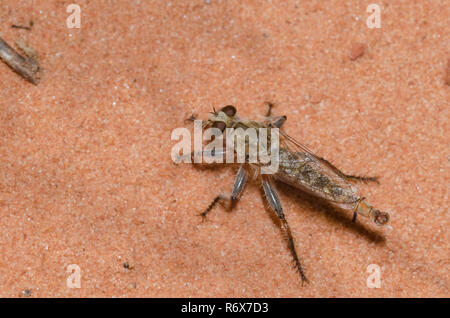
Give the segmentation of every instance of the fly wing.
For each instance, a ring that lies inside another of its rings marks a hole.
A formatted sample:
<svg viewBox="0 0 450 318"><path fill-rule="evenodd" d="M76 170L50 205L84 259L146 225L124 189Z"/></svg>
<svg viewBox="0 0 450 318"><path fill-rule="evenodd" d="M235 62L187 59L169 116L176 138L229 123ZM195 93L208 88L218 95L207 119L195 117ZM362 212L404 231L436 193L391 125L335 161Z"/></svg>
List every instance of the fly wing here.
<svg viewBox="0 0 450 318"><path fill-rule="evenodd" d="M290 160L294 161L294 163L286 163L291 166L278 176L280 180L289 183L294 186L304 189L312 194L323 198L331 202L338 204L348 204L356 202L360 197L357 193L357 189L350 184L343 173L328 161L316 155L305 146L284 132L280 130L281 139L280 144L280 148L285 148L289 153ZM283 167L283 161L279 164ZM296 168L291 168L293 164ZM296 165L295 161L299 162Z"/></svg>
<svg viewBox="0 0 450 318"><path fill-rule="evenodd" d="M330 170L335 174L345 181L346 177L340 170L324 158L320 157L312 152L307 147L284 132L280 130L280 134L283 138L282 143L289 149L295 153L296 152L300 151L308 154L311 159L317 164L317 167L324 167L329 170Z"/></svg>

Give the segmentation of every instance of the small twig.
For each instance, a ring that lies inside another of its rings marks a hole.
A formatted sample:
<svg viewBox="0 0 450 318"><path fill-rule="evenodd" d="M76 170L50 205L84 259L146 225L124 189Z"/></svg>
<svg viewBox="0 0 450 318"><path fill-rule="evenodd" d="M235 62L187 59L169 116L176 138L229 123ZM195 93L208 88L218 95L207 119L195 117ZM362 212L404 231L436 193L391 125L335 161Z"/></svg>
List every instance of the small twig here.
<svg viewBox="0 0 450 318"><path fill-rule="evenodd" d="M11 27L13 28L20 29L24 29L30 31L31 29L31 27L27 26L12 24Z"/></svg>
<svg viewBox="0 0 450 318"><path fill-rule="evenodd" d="M39 64L34 58L28 57L24 57L19 54L0 37L0 58L11 68L25 79L34 84L37 85L39 80L38 74L40 69Z"/></svg>
<svg viewBox="0 0 450 318"><path fill-rule="evenodd" d="M32 27L33 27L34 23L35 22L31 21L29 22L29 26L13 24L11 26L12 28L28 30L29 31L31 31Z"/></svg>

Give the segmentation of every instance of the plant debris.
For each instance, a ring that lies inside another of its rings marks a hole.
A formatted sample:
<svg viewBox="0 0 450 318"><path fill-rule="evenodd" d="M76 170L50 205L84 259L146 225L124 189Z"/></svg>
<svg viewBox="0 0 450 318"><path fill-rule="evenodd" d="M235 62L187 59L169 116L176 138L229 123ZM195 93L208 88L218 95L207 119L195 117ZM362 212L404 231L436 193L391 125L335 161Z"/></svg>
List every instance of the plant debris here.
<svg viewBox="0 0 450 318"><path fill-rule="evenodd" d="M10 46L0 37L0 57L8 66L25 79L33 84L37 85L39 81L39 76L40 68L39 64L37 60L37 54L35 50L30 47L22 40L18 40L16 44L17 44L20 50L24 52L25 56L20 55L19 53Z"/></svg>

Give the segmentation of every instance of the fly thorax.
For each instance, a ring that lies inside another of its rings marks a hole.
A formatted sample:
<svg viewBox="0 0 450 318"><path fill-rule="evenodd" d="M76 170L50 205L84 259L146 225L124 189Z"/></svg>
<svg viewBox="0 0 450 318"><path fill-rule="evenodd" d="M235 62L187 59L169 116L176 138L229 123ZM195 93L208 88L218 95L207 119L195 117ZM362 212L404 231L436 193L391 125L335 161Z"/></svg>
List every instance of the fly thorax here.
<svg viewBox="0 0 450 318"><path fill-rule="evenodd" d="M214 120L214 121L218 121L223 122L225 123L226 127L230 127L233 120L234 119L230 117L223 112L219 112L216 116Z"/></svg>

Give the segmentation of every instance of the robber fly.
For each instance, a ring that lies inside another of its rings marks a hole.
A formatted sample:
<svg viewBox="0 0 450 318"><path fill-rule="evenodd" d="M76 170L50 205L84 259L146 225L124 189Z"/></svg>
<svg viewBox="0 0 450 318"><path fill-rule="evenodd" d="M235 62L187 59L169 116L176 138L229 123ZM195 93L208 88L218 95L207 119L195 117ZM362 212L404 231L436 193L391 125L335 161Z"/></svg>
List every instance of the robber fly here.
<svg viewBox="0 0 450 318"><path fill-rule="evenodd" d="M228 208L232 209L240 197L251 173L260 182L266 200L270 208L280 220L282 228L286 234L288 246L295 262L295 266L301 277L302 281L307 281L296 250L290 227L285 217L281 203L275 187L275 181L282 182L322 199L335 208L353 213L353 222L358 214L369 219L377 225L386 225L389 220L389 214L376 209L358 194L357 188L353 185L351 181L377 181L377 177L362 177L345 174L326 160L314 154L298 141L288 135L280 129L287 118L286 116L272 117L271 112L273 104L269 103L269 109L265 120L260 122L238 118L236 108L230 104L218 111L214 111L207 121L202 121L203 129L214 127L219 129L223 132L226 128L265 128L269 129L278 128L280 137L279 146L279 161L278 170L273 174L260 174L261 165L245 162L240 165L234 184L231 195L221 194L217 195L211 203L200 215L204 217L219 203L228 202Z"/></svg>

